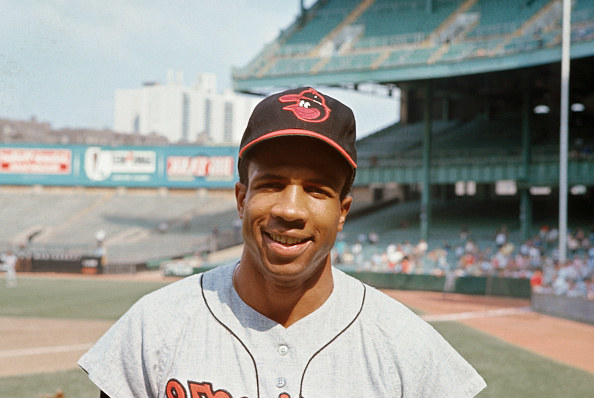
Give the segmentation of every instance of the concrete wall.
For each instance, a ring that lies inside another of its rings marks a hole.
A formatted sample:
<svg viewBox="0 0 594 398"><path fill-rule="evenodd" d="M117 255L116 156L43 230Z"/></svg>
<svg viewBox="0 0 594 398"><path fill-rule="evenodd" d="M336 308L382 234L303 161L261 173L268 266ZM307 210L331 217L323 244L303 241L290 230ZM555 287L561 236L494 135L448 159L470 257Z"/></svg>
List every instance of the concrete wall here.
<svg viewBox="0 0 594 398"><path fill-rule="evenodd" d="M533 293L531 303L532 309L537 312L567 319L588 323L594 325L594 301L583 298L575 298L562 296L558 296L551 294Z"/></svg>

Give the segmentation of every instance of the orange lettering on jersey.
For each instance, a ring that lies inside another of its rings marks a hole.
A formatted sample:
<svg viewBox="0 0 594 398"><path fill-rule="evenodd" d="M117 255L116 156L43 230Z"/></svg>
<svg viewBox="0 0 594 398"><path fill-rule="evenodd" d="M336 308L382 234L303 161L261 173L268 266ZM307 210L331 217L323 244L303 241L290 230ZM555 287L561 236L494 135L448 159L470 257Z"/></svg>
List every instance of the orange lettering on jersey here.
<svg viewBox="0 0 594 398"><path fill-rule="evenodd" d="M211 383L199 383L188 381L188 385L190 393L191 398L232 398L232 396L227 392L223 390L218 390L213 392L212 385Z"/></svg>
<svg viewBox="0 0 594 398"><path fill-rule="evenodd" d="M188 380L188 386L189 396L183 384L177 380L172 378L168 382L166 386L166 397L169 398L233 398L231 394L223 389L219 390L213 391L212 383L206 382L200 383ZM283 393L278 398L290 398L289 394ZM249 397L241 397L245 398Z"/></svg>
<svg viewBox="0 0 594 398"><path fill-rule="evenodd" d="M187 398L187 396L186 391L184 387L178 380L174 379L170 379L167 384L166 387L166 397L169 398Z"/></svg>

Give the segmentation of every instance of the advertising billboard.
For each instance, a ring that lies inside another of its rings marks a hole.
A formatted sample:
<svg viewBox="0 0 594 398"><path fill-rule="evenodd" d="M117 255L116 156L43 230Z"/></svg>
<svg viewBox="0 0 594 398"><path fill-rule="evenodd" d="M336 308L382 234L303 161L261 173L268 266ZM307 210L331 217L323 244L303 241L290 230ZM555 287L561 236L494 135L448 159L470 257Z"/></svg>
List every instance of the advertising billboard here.
<svg viewBox="0 0 594 398"><path fill-rule="evenodd" d="M237 147L204 147L194 146L150 147L112 147L67 145L61 146L22 144L0 144L0 185L35 185L106 187L139 187L156 188L160 187L173 188L232 188L237 178L236 163Z"/></svg>

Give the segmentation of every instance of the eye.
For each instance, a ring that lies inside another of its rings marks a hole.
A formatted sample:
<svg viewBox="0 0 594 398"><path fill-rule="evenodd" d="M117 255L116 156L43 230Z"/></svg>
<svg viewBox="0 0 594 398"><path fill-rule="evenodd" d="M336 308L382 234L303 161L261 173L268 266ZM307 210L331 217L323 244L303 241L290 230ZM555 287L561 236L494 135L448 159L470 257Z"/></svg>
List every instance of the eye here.
<svg viewBox="0 0 594 398"><path fill-rule="evenodd" d="M306 187L306 191L313 196L319 198L324 198L331 197L333 196L332 191L332 190L323 186L319 186L315 185L317 186L312 186Z"/></svg>
<svg viewBox="0 0 594 398"><path fill-rule="evenodd" d="M307 101L304 100L300 100L299 106L307 109L310 108L311 104Z"/></svg>
<svg viewBox="0 0 594 398"><path fill-rule="evenodd" d="M282 189L283 185L279 182L273 181L266 181L259 183L256 185L257 189L262 190L274 190L274 191Z"/></svg>

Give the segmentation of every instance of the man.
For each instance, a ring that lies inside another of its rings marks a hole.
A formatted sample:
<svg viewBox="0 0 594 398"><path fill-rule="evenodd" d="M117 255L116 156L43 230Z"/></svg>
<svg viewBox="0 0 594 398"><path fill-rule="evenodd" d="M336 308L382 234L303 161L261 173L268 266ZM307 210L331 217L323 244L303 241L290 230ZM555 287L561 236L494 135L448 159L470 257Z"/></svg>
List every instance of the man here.
<svg viewBox="0 0 594 398"><path fill-rule="evenodd" d="M6 273L5 280L6 278L6 287L13 288L17 286L16 267L18 261L17 257L12 250L8 250L3 257L3 267Z"/></svg>
<svg viewBox="0 0 594 398"><path fill-rule="evenodd" d="M356 171L355 123L352 111L341 103L306 86L276 94L264 99L253 112L241 142L239 154L240 181L234 187L245 245L239 262L181 280L147 296L134 305L79 362L103 393L112 397L222 398L259 397L289 398L360 397L472 397L486 386L481 377L435 330L395 300L332 267L330 257L337 233L342 230L352 199L348 194Z"/></svg>

